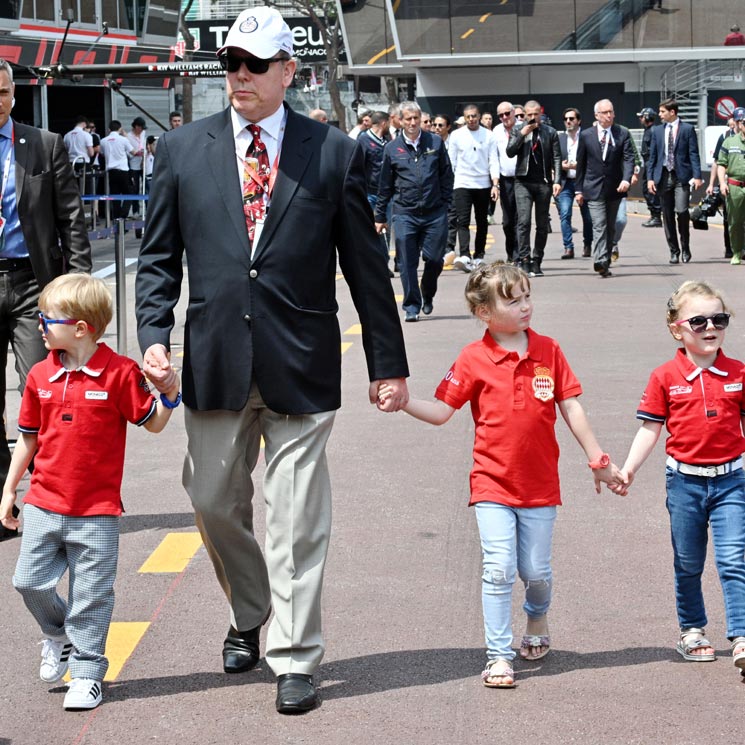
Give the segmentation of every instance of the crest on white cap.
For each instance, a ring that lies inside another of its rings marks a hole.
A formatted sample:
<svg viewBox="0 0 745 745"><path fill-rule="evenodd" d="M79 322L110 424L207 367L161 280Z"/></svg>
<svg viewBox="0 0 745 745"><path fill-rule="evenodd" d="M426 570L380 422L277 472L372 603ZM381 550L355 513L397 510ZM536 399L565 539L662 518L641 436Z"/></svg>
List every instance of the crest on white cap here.
<svg viewBox="0 0 745 745"><path fill-rule="evenodd" d="M229 48L236 48L262 59L270 59L281 51L293 55L293 43L292 32L280 13L275 9L264 6L260 6L255 8L244 10L235 20L228 33L223 46L217 52L217 56L221 55Z"/></svg>

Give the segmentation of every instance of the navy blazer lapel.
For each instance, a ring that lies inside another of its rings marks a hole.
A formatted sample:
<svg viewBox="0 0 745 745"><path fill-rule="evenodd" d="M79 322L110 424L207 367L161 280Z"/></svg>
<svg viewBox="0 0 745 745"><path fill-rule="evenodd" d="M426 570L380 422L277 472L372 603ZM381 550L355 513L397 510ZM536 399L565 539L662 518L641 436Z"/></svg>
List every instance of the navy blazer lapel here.
<svg viewBox="0 0 745 745"><path fill-rule="evenodd" d="M242 197L236 160L235 141L229 107L224 113L222 123L218 123L214 131L208 131L207 135L208 139L205 147L207 154L207 159L218 192L221 196L227 213L239 239L243 255L248 257L249 253L248 233L243 208Z"/></svg>
<svg viewBox="0 0 745 745"><path fill-rule="evenodd" d="M271 198L266 222L258 243L254 250L253 261L257 259L265 249L272 236L288 209L309 162L313 149L310 145L312 134L303 128L302 119L285 104L287 111L287 119L282 143L277 176Z"/></svg>

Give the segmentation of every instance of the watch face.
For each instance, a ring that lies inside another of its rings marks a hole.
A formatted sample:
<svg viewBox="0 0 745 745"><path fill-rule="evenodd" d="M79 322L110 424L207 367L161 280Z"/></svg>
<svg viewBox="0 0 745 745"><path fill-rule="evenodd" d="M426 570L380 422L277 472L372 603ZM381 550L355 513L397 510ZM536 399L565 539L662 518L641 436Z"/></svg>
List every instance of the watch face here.
<svg viewBox="0 0 745 745"><path fill-rule="evenodd" d="M601 467L602 468L603 468L607 467L610 463L610 458L608 454L603 454L599 459L599 463Z"/></svg>

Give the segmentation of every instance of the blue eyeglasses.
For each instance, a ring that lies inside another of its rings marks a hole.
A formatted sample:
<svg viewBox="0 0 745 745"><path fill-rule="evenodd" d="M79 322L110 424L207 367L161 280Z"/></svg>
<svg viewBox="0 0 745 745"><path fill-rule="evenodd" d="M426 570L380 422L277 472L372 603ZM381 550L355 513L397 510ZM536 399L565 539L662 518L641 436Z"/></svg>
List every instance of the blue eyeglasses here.
<svg viewBox="0 0 745 745"><path fill-rule="evenodd" d="M45 334L49 332L49 324L74 325L77 323L77 320L69 319L52 319L45 316L43 312L38 312L39 320Z"/></svg>

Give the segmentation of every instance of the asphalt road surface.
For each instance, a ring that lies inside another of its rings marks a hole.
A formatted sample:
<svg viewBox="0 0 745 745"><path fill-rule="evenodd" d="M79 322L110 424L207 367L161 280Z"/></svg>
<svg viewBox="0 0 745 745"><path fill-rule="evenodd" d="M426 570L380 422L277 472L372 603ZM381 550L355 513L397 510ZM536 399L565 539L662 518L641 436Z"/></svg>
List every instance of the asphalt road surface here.
<svg viewBox="0 0 745 745"><path fill-rule="evenodd" d="M83 714L62 711L63 685L46 686L38 678L40 634L10 583L20 541L0 542L0 610L3 633L0 697L0 745L97 745L153 743L195 745L259 743L390 744L531 743L729 745L741 741L744 686L727 653L721 592L711 561L704 576L710 637L720 656L714 664L686 663L673 651L678 634L674 610L672 560L664 498L664 448L660 443L626 498L596 493L582 452L559 420L563 498L554 541L555 598L550 614L552 652L539 663L516 662L517 689L484 689L478 676L485 662L480 595L480 560L475 518L467 506L472 434L470 414L462 410L442 429L424 425L402 414L383 415L367 403L367 379L357 321L344 281L339 279L340 320L345 345L343 402L329 446L335 515L323 603L327 654L317 674L324 702L318 710L297 718L274 712L275 683L266 665L245 675L227 676L221 670L221 643L228 626L228 609L195 531L190 505L180 485L184 439L182 409L161 436L131 428L123 491L125 506L115 612L109 646L112 665L101 708ZM582 400L602 445L621 463L637 426L634 411L650 371L676 351L664 323L665 303L672 290L686 278L705 278L724 289L736 311L725 345L729 355L745 359L745 267L732 267L723 258L721 227L693 233L693 263L670 267L662 230L641 228L642 216L631 215L612 279L594 276L589 258L562 262L557 218L547 247L546 276L533 281L534 329L558 338L585 390ZM467 314L463 300L464 273L444 272L433 316L404 328L412 373L412 394L428 398L462 346L481 336L483 327ZM492 226L488 258L504 258L501 227ZM524 632L519 589L513 601L516 636ZM255 497L257 526L263 525L261 488ZM139 357L131 331L130 354ZM526 451L523 467L531 468L531 453ZM133 329L131 285L128 314Z"/></svg>

